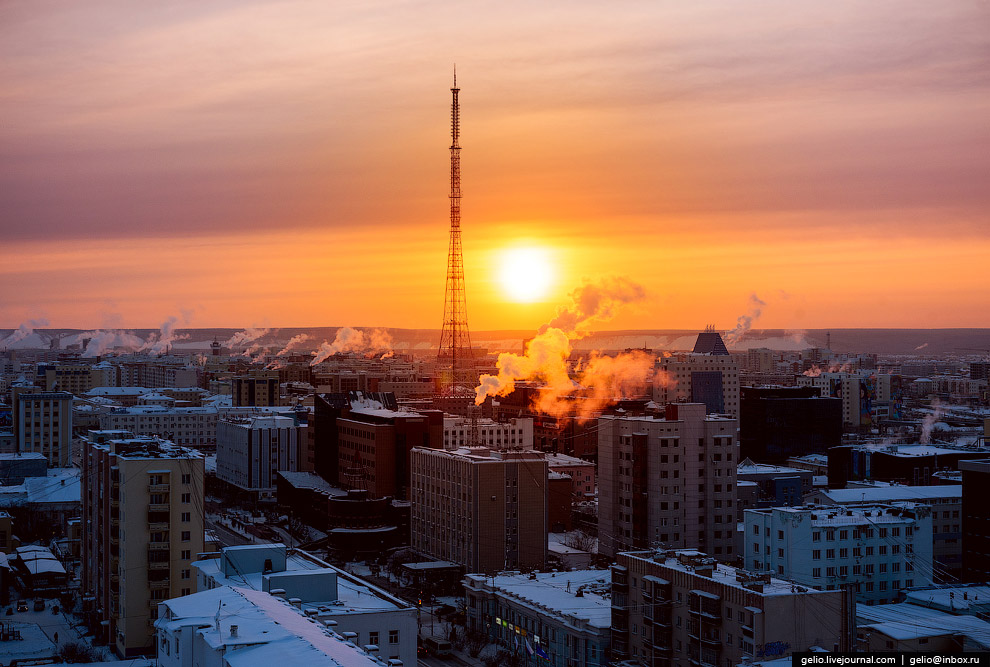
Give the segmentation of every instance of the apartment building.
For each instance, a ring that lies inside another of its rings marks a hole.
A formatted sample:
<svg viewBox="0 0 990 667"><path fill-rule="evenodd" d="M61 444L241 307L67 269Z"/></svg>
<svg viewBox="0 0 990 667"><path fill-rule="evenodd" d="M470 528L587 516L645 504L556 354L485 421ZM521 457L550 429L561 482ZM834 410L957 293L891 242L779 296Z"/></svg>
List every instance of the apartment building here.
<svg viewBox="0 0 990 667"><path fill-rule="evenodd" d="M780 658L818 646L831 651L850 651L854 631L855 602L847 591L818 591L767 575L754 573L718 563L715 559L692 549L620 553L612 570L612 662L627 661L647 667L732 667L754 659Z"/></svg>
<svg viewBox="0 0 990 667"><path fill-rule="evenodd" d="M166 407L155 405L141 405L128 408L118 408L99 415L100 430L127 430L137 435L160 436L180 445L203 446L215 446L219 412L216 407Z"/></svg>
<svg viewBox="0 0 990 667"><path fill-rule="evenodd" d="M731 417L707 415L704 403L666 405L664 418L606 415L598 419L599 552L613 557L617 552L647 548L655 544L703 549L724 561L734 561L733 537L736 530L736 468L738 461L738 421Z"/></svg>
<svg viewBox="0 0 990 667"><path fill-rule="evenodd" d="M72 394L65 392L47 392L36 387L23 385L11 387L13 429L16 451L41 453L47 458L49 467L66 467L71 465L72 419Z"/></svg>
<svg viewBox="0 0 990 667"><path fill-rule="evenodd" d="M255 370L243 375L234 376L231 380L232 405L236 407L243 406L280 406L280 380L278 371L267 371Z"/></svg>
<svg viewBox="0 0 990 667"><path fill-rule="evenodd" d="M807 500L815 505L830 506L851 506L885 504L907 502L929 505L932 509L932 535L933 539L934 579L935 583L950 583L962 579L962 506L963 488L961 484L953 485L917 486L895 485L841 489L815 490ZM961 467L969 462L960 462Z"/></svg>
<svg viewBox="0 0 990 667"><path fill-rule="evenodd" d="M464 565L468 572L493 572L506 569L542 568L546 562L548 522L547 511L547 463L542 453L533 451L496 451L480 447L453 450L416 448L410 453L411 476L412 547L436 558Z"/></svg>
<svg viewBox="0 0 990 667"><path fill-rule="evenodd" d="M854 588L858 600L871 604L896 600L901 589L932 584L934 574L931 506L910 503L896 503L888 505L824 507L781 507L745 511L745 565L754 571L767 572L820 590L837 590L845 586Z"/></svg>
<svg viewBox="0 0 990 667"><path fill-rule="evenodd" d="M101 620L107 621L97 629L121 657L149 653L152 647L159 602L192 593L195 587L191 565L197 554L204 552L204 461L200 452L150 438L115 438L120 434L96 433L83 454L82 494L83 498L82 577L83 591L95 597Z"/></svg>

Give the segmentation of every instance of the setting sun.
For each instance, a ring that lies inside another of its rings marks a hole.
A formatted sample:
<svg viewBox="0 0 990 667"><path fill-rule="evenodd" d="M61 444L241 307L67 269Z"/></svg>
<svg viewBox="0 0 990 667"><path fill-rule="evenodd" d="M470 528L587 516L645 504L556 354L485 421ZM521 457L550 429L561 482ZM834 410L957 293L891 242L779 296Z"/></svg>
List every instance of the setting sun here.
<svg viewBox="0 0 990 667"><path fill-rule="evenodd" d="M531 247L519 247L506 250L501 254L499 280L504 291L513 301L524 302L533 302L545 297L552 280L553 274L551 262L548 254L544 249Z"/></svg>

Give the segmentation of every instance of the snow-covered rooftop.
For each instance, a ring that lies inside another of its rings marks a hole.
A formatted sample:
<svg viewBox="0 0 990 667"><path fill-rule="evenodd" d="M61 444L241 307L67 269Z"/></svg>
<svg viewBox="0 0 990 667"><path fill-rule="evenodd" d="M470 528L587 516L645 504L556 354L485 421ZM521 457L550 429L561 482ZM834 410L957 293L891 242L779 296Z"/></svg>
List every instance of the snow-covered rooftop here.
<svg viewBox="0 0 990 667"><path fill-rule="evenodd" d="M838 504L845 504L855 502L877 502L948 499L959 499L962 495L962 485L935 485L933 486L892 486L872 488L837 489L820 492L826 497Z"/></svg>
<svg viewBox="0 0 990 667"><path fill-rule="evenodd" d="M583 620L589 625L603 629L611 626L611 600L610 595L611 575L609 570L583 570L566 572L523 574L502 574L494 576L494 586L499 593L551 614ZM491 578L482 578L481 583L492 582ZM481 575L467 575L471 577L481 577Z"/></svg>
<svg viewBox="0 0 990 667"><path fill-rule="evenodd" d="M902 603L869 606L857 603L856 610L860 628L869 627L875 628L898 640L904 640L943 634L962 634L983 647L990 648L990 624L973 616L956 615L906 602Z"/></svg>

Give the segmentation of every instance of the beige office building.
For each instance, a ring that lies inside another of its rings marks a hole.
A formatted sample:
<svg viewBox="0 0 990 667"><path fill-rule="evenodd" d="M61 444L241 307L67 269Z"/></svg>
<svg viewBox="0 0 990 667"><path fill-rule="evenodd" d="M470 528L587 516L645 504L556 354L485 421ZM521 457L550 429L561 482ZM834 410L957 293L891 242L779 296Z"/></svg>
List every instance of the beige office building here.
<svg viewBox="0 0 990 667"><path fill-rule="evenodd" d="M102 620L107 622L105 638L121 657L154 653L154 626L160 601L191 594L196 588L190 565L204 549L204 460L200 452L149 438L113 439L114 434L93 432L94 441L87 443L83 458L82 489L83 523L82 556L82 583L84 594L95 596Z"/></svg>
<svg viewBox="0 0 990 667"><path fill-rule="evenodd" d="M448 450L417 448L410 453L412 519L411 530L413 547L436 558L464 565L468 572L492 572L509 569L543 568L545 564L547 549L547 463L542 453L533 451L495 451L482 447Z"/></svg>
<svg viewBox="0 0 990 667"><path fill-rule="evenodd" d="M648 667L734 667L747 661L780 658L818 646L830 651L850 651L856 607L850 591L818 591L764 574L759 575L718 563L712 558L693 550L619 553L612 577L612 661L627 661Z"/></svg>

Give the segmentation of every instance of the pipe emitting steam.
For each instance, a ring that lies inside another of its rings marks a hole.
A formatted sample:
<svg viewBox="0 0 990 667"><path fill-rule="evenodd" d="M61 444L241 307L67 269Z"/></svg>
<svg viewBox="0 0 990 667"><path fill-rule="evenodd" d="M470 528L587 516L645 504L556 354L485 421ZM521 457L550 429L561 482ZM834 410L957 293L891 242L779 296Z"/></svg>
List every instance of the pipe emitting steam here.
<svg viewBox="0 0 990 667"><path fill-rule="evenodd" d="M750 307L748 313L738 317L736 327L732 330L726 333L724 340L726 346L733 346L751 329L753 322L757 320L762 315L762 310L767 304L763 301L753 292L750 296Z"/></svg>
<svg viewBox="0 0 990 667"><path fill-rule="evenodd" d="M315 357L309 364L314 365L318 364L335 354L351 353L362 354L369 357L376 356L388 357L392 356L392 339L390 334L383 329L375 329L363 331L349 327L343 327L337 331L333 342L324 341L320 346Z"/></svg>
<svg viewBox="0 0 990 667"><path fill-rule="evenodd" d="M538 380L544 384L534 407L543 412L556 415L574 414L585 419L617 395L649 386L654 357L644 352L633 352L611 357L594 353L572 380L568 372L567 360L571 352L571 342L587 334L586 327L596 321L608 321L620 306L645 299L645 292L642 287L626 278L610 278L594 283L586 282L571 293L572 305L559 308L555 317L541 328L536 336L527 343L524 354L501 353L497 361L498 375L483 374L476 389L476 404L481 404L489 396L506 395L514 390L516 380ZM578 392L582 392L583 401L579 405L563 400Z"/></svg>

